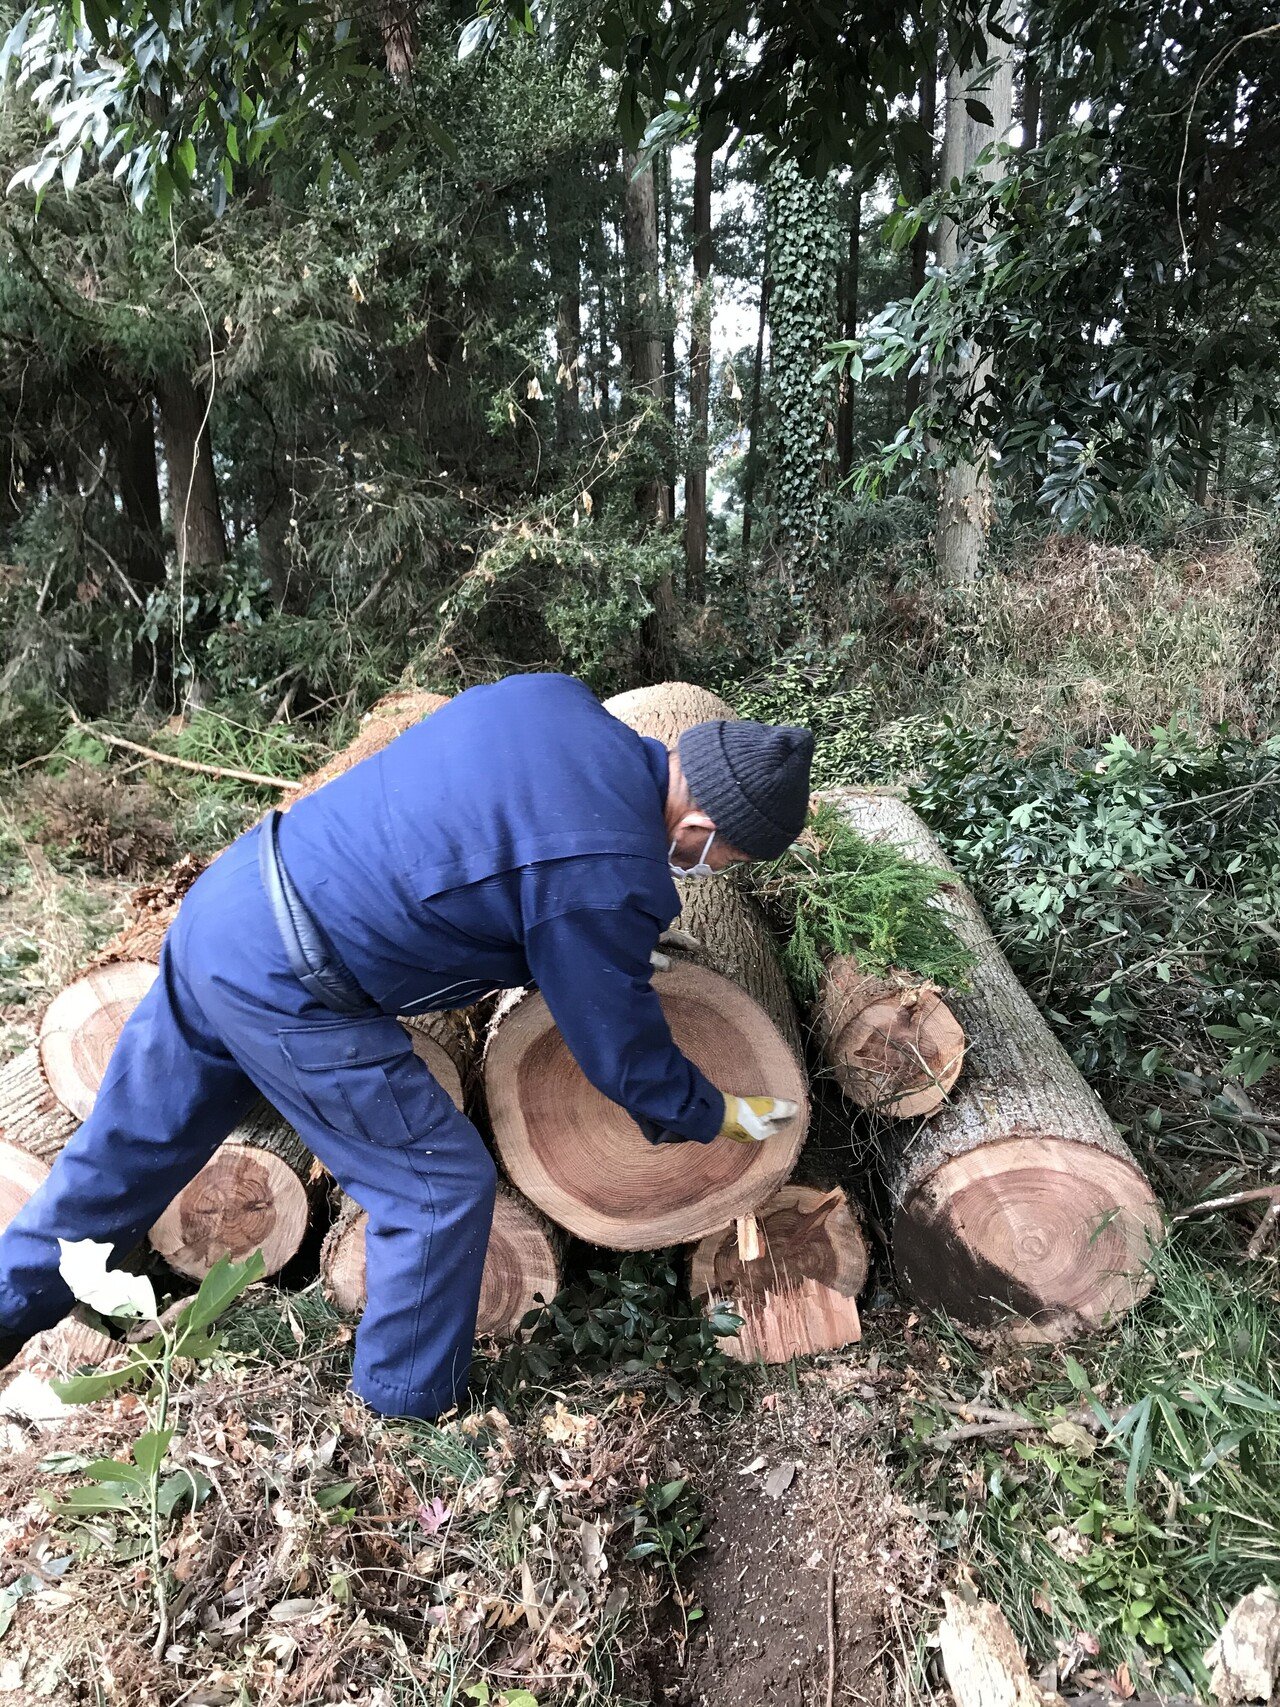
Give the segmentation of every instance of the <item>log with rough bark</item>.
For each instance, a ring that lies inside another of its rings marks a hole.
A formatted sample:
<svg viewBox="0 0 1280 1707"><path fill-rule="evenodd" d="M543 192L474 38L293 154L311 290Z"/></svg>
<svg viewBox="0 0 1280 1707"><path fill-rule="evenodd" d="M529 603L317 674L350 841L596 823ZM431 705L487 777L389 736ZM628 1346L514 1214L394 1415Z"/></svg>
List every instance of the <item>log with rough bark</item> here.
<svg viewBox="0 0 1280 1707"><path fill-rule="evenodd" d="M384 696L364 715L356 736L315 772L306 778L282 805L285 809L388 745L394 738L419 722L448 702L448 697L418 689L403 689Z"/></svg>
<svg viewBox="0 0 1280 1707"><path fill-rule="evenodd" d="M881 977L865 972L854 956L836 956L827 962L814 1011L814 1035L840 1089L858 1106L892 1119L919 1118L939 1109L959 1077L964 1057L964 1031L937 987L908 973L893 971Z"/></svg>
<svg viewBox="0 0 1280 1707"><path fill-rule="evenodd" d="M551 1226L531 1205L507 1188L499 1189L483 1273L476 1334L501 1339L513 1338L524 1316L541 1301L549 1301L560 1288L559 1242ZM339 1308L354 1314L363 1310L366 1300L365 1243L367 1216L353 1200L336 1191L334 1220L321 1252L321 1273L326 1294Z"/></svg>
<svg viewBox="0 0 1280 1707"><path fill-rule="evenodd" d="M946 1676L956 1707L1062 1707L1061 1698L1052 1690L1043 1689L1034 1681L1004 1613L994 1604L980 1600L972 1601L944 1590L946 1614L937 1634Z"/></svg>
<svg viewBox="0 0 1280 1707"><path fill-rule="evenodd" d="M759 1206L788 1177L804 1141L809 1115L807 1084L800 1060L798 1025L766 928L748 899L728 881L682 885L686 907L681 923L699 940L696 954L673 951L670 968L654 974L653 983L677 1045L713 1083L737 1094L768 1094L794 1101L799 1112L777 1135L756 1146L719 1138L709 1143L648 1143L626 1112L592 1087L573 1060L541 995L514 991L500 1003L490 1024L483 1063L485 1097L498 1152L512 1183L551 1219L581 1238L616 1249L643 1249L694 1240Z"/></svg>
<svg viewBox="0 0 1280 1707"><path fill-rule="evenodd" d="M401 1023L409 1033L415 1054L424 1062L459 1110L463 1109L465 1088L475 1048L475 1038L471 1026L470 1010L455 1011L402 1017Z"/></svg>
<svg viewBox="0 0 1280 1707"><path fill-rule="evenodd" d="M79 1124L53 1096L42 1073L37 1047L31 1046L0 1068L0 1229L4 1228L49 1174L51 1162Z"/></svg>
<svg viewBox="0 0 1280 1707"><path fill-rule="evenodd" d="M148 961L123 960L92 969L65 987L53 1000L44 1014L39 1033L40 1060L47 1084L62 1106L82 1122L89 1114L124 1024L157 976L156 966Z"/></svg>
<svg viewBox="0 0 1280 1707"><path fill-rule="evenodd" d="M1032 1339L1061 1339L1108 1322L1140 1299L1150 1287L1149 1254L1163 1227L1151 1186L1104 1111L1008 964L976 904L958 879L940 896L958 936L975 956L968 989L951 998L967 1038L966 1072L942 1110L904 1139L894 1138L889 1183L894 1208L893 1243L900 1279L918 1304L943 1308L962 1321ZM857 829L933 866L950 867L938 843L906 803L887 795L840 791L830 797Z"/></svg>
<svg viewBox="0 0 1280 1707"><path fill-rule="evenodd" d="M859 1341L861 1334L857 1300L867 1278L868 1255L859 1223L844 1191L789 1183L754 1213L756 1240L744 1251L737 1226L728 1226L704 1238L691 1255L690 1286L693 1297L705 1299L708 1315L721 1303L743 1319L740 1332L719 1342L726 1353L747 1362L784 1363L793 1357L831 1350Z"/></svg>
<svg viewBox="0 0 1280 1707"><path fill-rule="evenodd" d="M276 1273L299 1251L324 1174L293 1130L264 1102L241 1123L153 1226L149 1236L151 1245L178 1273L199 1280L224 1256L239 1262L261 1248L267 1275Z"/></svg>

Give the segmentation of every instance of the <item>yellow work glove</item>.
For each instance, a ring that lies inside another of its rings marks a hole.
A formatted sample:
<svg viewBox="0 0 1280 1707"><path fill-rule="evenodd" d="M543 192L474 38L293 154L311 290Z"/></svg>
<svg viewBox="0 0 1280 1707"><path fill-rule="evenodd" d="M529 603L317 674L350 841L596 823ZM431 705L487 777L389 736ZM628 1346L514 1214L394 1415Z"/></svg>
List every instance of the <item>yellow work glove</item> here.
<svg viewBox="0 0 1280 1707"><path fill-rule="evenodd" d="M725 1116L717 1136L727 1137L739 1142L761 1142L775 1135L797 1112L797 1105L792 1101L764 1096L741 1097L725 1094Z"/></svg>

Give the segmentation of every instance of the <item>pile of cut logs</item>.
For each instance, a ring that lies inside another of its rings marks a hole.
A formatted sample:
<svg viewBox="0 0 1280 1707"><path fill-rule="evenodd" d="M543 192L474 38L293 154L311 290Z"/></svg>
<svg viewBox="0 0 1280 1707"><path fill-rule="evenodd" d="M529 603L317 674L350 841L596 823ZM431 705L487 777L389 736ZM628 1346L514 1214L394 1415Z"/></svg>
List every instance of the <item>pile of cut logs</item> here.
<svg viewBox="0 0 1280 1707"><path fill-rule="evenodd" d="M784 1132L763 1144L647 1145L628 1116L587 1084L537 992L511 991L485 1009L406 1020L416 1051L487 1136L509 1183L499 1193L484 1276L478 1331L499 1338L512 1336L526 1313L557 1290L566 1235L621 1251L690 1245L690 1287L709 1307L728 1300L744 1320L727 1351L770 1363L855 1342L869 1261L859 1206L803 1154L811 1107L802 1027L766 920L746 888L729 879L680 885L683 910L653 981L679 1047L720 1087L789 1098L799 1110ZM957 878L940 899L975 962L966 990L944 993L907 974L869 977L851 957L832 961L807 1028L816 1070L832 1077L854 1109L876 1121L892 1213L889 1231L901 1287L919 1305L944 1308L962 1323L1055 1340L1107 1323L1141 1296L1161 1216L1146 1178L1007 964L978 909ZM123 1022L154 979L161 940L199 866L191 859L135 898L136 915L99 958L49 1004L36 1044L0 1069L0 1226L37 1187L61 1146L89 1112ZM320 1267L330 1297L351 1312L364 1305L364 1217L265 1103L237 1129L151 1230L151 1245L179 1274L199 1279L221 1256L263 1251L267 1273L277 1273L295 1256L314 1217L328 1214ZM671 744L693 722L734 715L716 696L684 683L666 683L605 702L630 727ZM845 791L831 797L857 829L935 867L948 866L940 847L907 804L892 795ZM444 702L434 695L404 691L378 703L351 745L296 791L295 799L371 753Z"/></svg>

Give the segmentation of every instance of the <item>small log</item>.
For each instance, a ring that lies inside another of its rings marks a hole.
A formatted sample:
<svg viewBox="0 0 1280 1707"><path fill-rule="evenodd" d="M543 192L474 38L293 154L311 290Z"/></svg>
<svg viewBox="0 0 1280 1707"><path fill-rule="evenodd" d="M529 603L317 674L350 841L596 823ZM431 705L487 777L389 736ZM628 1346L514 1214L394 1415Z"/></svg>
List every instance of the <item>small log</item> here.
<svg viewBox="0 0 1280 1707"><path fill-rule="evenodd" d="M964 1323L1005 1330L1020 1339L1059 1340L1108 1322L1144 1296L1151 1283L1148 1258L1163 1229L1160 1212L1149 1183L1093 1093L1010 968L979 909L958 878L939 897L957 934L975 957L968 989L951 997L967 1040L965 1075L935 1117L901 1139L889 1160L895 1258L903 1287L919 1305L944 1309ZM830 797L861 833L889 841L926 864L952 870L938 843L906 803L889 795L842 791Z"/></svg>
<svg viewBox="0 0 1280 1707"><path fill-rule="evenodd" d="M61 1104L80 1121L87 1118L125 1022L156 979L156 966L147 960L122 960L91 970L65 987L51 1002L42 1021L39 1034L40 1061L48 1086Z"/></svg>
<svg viewBox="0 0 1280 1707"><path fill-rule="evenodd" d="M827 962L813 1015L815 1036L827 1064L844 1094L858 1106L888 1119L919 1118L933 1113L942 1105L960 1075L966 1045L963 1029L936 986L905 972L893 971L881 978L863 971L854 956L837 956Z"/></svg>
<svg viewBox="0 0 1280 1707"><path fill-rule="evenodd" d="M560 1286L559 1242L548 1222L512 1190L499 1188L485 1261L476 1330L477 1337L513 1338L526 1314L555 1295ZM366 1303L365 1239L368 1217L353 1200L336 1191L334 1222L321 1250L321 1272L326 1295L343 1311L360 1314Z"/></svg>
<svg viewBox="0 0 1280 1707"><path fill-rule="evenodd" d="M707 1315L722 1303L743 1319L739 1334L718 1341L724 1352L745 1362L785 1363L792 1357L838 1349L861 1339L857 1300L869 1272L867 1249L858 1221L843 1190L788 1184L756 1211L758 1256L745 1256L737 1230L732 1224L704 1238L691 1255L690 1288L694 1298L705 1298Z"/></svg>
<svg viewBox="0 0 1280 1707"><path fill-rule="evenodd" d="M1033 1679L1006 1618L1000 1608L986 1601L969 1602L950 1592L943 1591L946 1613L938 1632L943 1664L956 1707L1059 1707L1061 1699L1054 1691L1042 1690Z"/></svg>
<svg viewBox="0 0 1280 1707"><path fill-rule="evenodd" d="M149 1232L149 1243L178 1273L199 1281L224 1256L239 1262L261 1248L267 1275L276 1273L296 1255L305 1234L323 1173L294 1131L264 1102L223 1143L211 1159L165 1211Z"/></svg>
<svg viewBox="0 0 1280 1707"><path fill-rule="evenodd" d="M77 1122L60 1104L50 1090L42 1072L37 1047L31 1046L0 1068L0 1231L4 1228L48 1176L51 1162L77 1127Z"/></svg>

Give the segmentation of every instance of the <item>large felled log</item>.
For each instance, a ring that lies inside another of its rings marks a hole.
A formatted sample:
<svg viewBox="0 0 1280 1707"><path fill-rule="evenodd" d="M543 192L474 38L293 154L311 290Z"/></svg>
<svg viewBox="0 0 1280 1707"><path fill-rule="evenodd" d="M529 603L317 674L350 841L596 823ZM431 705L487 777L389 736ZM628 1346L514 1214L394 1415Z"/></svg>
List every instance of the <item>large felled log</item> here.
<svg viewBox="0 0 1280 1707"><path fill-rule="evenodd" d="M50 1089L62 1105L81 1121L89 1114L124 1024L156 978L156 966L150 962L123 960L93 969L66 986L51 1002L42 1021L39 1034L40 1063Z"/></svg>
<svg viewBox="0 0 1280 1707"><path fill-rule="evenodd" d="M150 1245L179 1273L200 1280L224 1255L238 1261L262 1249L266 1274L276 1273L297 1253L308 1226L312 1204L320 1188L322 1172L293 1130L263 1102L229 1137L150 1229Z"/></svg>
<svg viewBox="0 0 1280 1707"><path fill-rule="evenodd" d="M7 1224L47 1176L53 1159L77 1127L77 1122L54 1097L45 1080L36 1046L27 1048L0 1068L0 1230Z"/></svg>
<svg viewBox="0 0 1280 1707"><path fill-rule="evenodd" d="M952 997L968 1043L965 1074L943 1109L902 1142L890 1174L895 1257L901 1280L917 1303L943 1308L963 1322L1009 1330L1023 1337L1060 1339L1103 1323L1131 1306L1149 1288L1148 1256L1163 1224L1151 1187L1102 1107L1018 981L973 899L958 879L940 897L958 935L974 956L969 989ZM831 797L860 832L892 843L932 866L949 867L940 845L906 803L893 797L847 791Z"/></svg>
<svg viewBox="0 0 1280 1707"><path fill-rule="evenodd" d="M756 1238L745 1254L738 1227L728 1226L703 1239L690 1258L690 1286L693 1297L706 1299L708 1314L719 1304L728 1304L743 1320L738 1334L720 1340L723 1351L746 1362L786 1363L793 1356L832 1350L858 1341L862 1335L856 1299L866 1282L869 1258L859 1223L843 1190L787 1184L755 1212Z"/></svg>
<svg viewBox="0 0 1280 1707"><path fill-rule="evenodd" d="M739 1094L770 1094L796 1102L798 1115L766 1143L649 1144L626 1113L591 1086L574 1062L541 995L514 993L499 1004L490 1026L483 1062L485 1097L499 1154L513 1184L553 1221L588 1241L618 1249L645 1249L699 1238L762 1203L788 1177L803 1143L809 1116L807 1085L798 1054L798 1030L783 978L762 921L746 897L724 880L684 886L687 909L681 921L701 942L697 956L679 956L652 980L677 1045L715 1084Z"/></svg>
<svg viewBox="0 0 1280 1707"><path fill-rule="evenodd" d="M560 1288L558 1241L547 1221L513 1191L499 1189L484 1267L476 1330L477 1336L511 1339L525 1315L541 1301L549 1301ZM326 1294L338 1307L354 1314L362 1311L366 1302L365 1236L368 1216L350 1199L337 1192L334 1222L322 1248L321 1271Z"/></svg>
<svg viewBox="0 0 1280 1707"><path fill-rule="evenodd" d="M694 684L672 681L634 689L611 697L603 702L611 714L641 734L660 740L672 748L684 731L700 722L736 719L736 713L719 696Z"/></svg>
<svg viewBox="0 0 1280 1707"><path fill-rule="evenodd" d="M388 745L392 740L448 702L445 696L417 689L403 689L384 696L365 714L354 738L303 782L283 805L287 808Z"/></svg>
<svg viewBox="0 0 1280 1707"><path fill-rule="evenodd" d="M464 1105L464 1088L475 1046L468 1010L401 1017L401 1023L409 1033L415 1054L424 1062L460 1111Z"/></svg>
<svg viewBox="0 0 1280 1707"><path fill-rule="evenodd" d="M836 956L827 962L814 1011L815 1035L825 1059L842 1091L857 1105L890 1119L906 1119L931 1114L943 1103L960 1075L966 1043L962 1026L936 987L906 973L892 972L882 977L867 973L853 956Z"/></svg>

